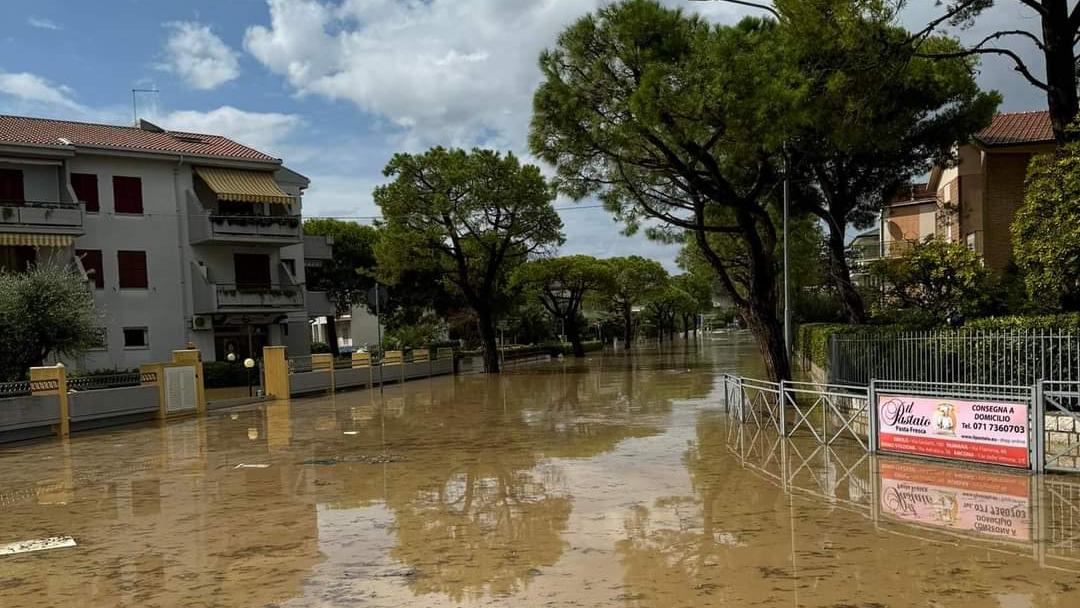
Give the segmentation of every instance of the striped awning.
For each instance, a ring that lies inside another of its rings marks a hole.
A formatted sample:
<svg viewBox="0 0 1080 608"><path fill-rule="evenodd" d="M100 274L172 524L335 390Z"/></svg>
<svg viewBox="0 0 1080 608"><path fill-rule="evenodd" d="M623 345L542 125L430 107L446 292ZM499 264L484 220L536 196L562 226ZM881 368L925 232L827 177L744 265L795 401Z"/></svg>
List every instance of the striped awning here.
<svg viewBox="0 0 1080 608"><path fill-rule="evenodd" d="M211 167L194 167L196 174L205 181L207 185L217 196L219 200L258 203L269 203L290 204L295 202L295 198L290 196L283 192L274 180L272 173L268 172Z"/></svg>
<svg viewBox="0 0 1080 608"><path fill-rule="evenodd" d="M0 246L23 246L46 247L68 247L73 245L76 237L72 235L42 234L22 233L0 233Z"/></svg>

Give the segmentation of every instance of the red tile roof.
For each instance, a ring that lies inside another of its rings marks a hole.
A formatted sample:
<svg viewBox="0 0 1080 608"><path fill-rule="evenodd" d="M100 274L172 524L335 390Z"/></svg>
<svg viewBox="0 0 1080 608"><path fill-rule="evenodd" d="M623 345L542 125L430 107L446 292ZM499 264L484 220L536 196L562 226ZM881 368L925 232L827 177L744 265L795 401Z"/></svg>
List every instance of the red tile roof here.
<svg viewBox="0 0 1080 608"><path fill-rule="evenodd" d="M1048 111L1030 111L1032 112L1001 113L994 116L990 125L975 134L974 139L980 143L989 146L997 146L1045 143L1055 141Z"/></svg>
<svg viewBox="0 0 1080 608"><path fill-rule="evenodd" d="M253 161L277 161L278 159L238 143L223 136L172 131L156 131L142 128L14 116L0 115L0 144L8 143L63 147L67 146L129 150ZM61 142L61 137L69 143Z"/></svg>

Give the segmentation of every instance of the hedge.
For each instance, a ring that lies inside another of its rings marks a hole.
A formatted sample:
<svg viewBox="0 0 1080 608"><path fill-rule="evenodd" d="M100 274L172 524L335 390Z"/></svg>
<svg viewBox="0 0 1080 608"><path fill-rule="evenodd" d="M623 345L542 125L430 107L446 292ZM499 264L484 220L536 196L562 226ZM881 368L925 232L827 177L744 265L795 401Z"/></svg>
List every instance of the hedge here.
<svg viewBox="0 0 1080 608"><path fill-rule="evenodd" d="M203 362L204 382L206 388L221 388L243 386L248 385L248 374L241 362L215 361Z"/></svg>
<svg viewBox="0 0 1080 608"><path fill-rule="evenodd" d="M877 335L915 331L926 331L927 327L904 325L852 325L823 323L799 324L793 337L793 348L795 352L822 369L828 369L828 346L830 337L836 335ZM959 329L981 331L1029 331L1033 330L1054 331L1073 331L1080 332L1080 312L1054 315L987 317L968 321ZM939 329L946 330L951 328L941 327Z"/></svg>

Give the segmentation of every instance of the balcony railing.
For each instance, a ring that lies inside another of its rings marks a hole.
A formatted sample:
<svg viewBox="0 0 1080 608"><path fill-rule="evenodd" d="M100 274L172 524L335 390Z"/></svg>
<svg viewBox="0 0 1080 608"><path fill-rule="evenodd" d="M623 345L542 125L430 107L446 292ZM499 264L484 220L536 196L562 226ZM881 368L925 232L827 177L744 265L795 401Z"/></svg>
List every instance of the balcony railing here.
<svg viewBox="0 0 1080 608"><path fill-rule="evenodd" d="M196 305L198 313L208 313L238 311L283 311L304 309L304 286L291 284L253 285L221 284L210 284L205 297L197 297Z"/></svg>
<svg viewBox="0 0 1080 608"><path fill-rule="evenodd" d="M293 244L301 242L301 219L297 215L274 216L225 215L197 213L190 216L190 237L192 244L211 242L236 243L254 243L263 242L277 244Z"/></svg>
<svg viewBox="0 0 1080 608"><path fill-rule="evenodd" d="M7 231L81 235L83 231L83 207L80 203L27 201L0 201L0 229Z"/></svg>

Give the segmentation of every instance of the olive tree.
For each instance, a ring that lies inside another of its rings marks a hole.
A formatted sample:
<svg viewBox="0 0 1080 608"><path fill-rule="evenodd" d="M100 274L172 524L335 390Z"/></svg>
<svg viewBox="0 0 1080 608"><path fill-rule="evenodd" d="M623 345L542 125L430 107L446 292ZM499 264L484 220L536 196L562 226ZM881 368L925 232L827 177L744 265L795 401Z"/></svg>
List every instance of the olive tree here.
<svg viewBox="0 0 1080 608"><path fill-rule="evenodd" d="M555 195L535 165L522 165L514 155L479 149L468 151L438 147L421 154L396 154L383 171L394 180L375 189L374 198L382 211L385 232L375 247L381 272L393 279L413 270L441 271L444 280L458 292L475 314L482 343L485 371L500 371L496 340L496 318L504 308L510 273L533 254L545 253L562 242L562 222L552 205Z"/></svg>
<svg viewBox="0 0 1080 608"><path fill-rule="evenodd" d="M76 355L100 343L99 318L95 311L93 297L85 277L73 267L55 262L49 262L30 267L23 272L0 271L0 340L0 377L8 381L24 379L30 367L41 365L51 355Z"/></svg>

